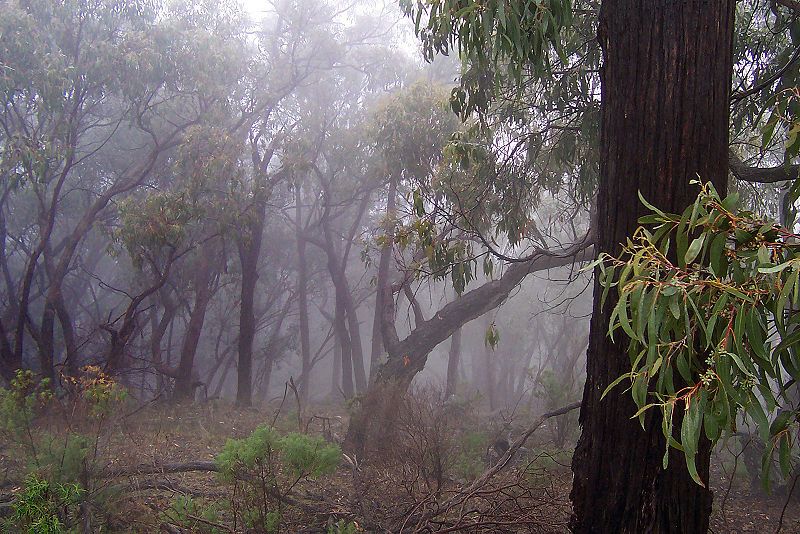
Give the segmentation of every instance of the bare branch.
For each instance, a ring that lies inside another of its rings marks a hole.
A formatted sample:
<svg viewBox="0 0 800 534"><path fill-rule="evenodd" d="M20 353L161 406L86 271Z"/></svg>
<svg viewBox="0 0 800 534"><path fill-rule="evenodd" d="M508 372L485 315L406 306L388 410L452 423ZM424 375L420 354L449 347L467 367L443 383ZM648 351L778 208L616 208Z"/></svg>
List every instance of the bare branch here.
<svg viewBox="0 0 800 534"><path fill-rule="evenodd" d="M731 153L729 157L729 166L732 173L736 178L742 181L754 183L777 183L797 179L800 174L800 165L786 165L766 168L752 167L747 165L735 154Z"/></svg>

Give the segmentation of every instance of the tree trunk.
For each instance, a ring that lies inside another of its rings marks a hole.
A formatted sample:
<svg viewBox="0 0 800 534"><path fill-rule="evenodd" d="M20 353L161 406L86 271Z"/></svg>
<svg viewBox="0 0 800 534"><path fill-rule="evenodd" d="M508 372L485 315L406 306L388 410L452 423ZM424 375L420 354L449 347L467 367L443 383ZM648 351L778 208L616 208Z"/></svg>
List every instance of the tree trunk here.
<svg viewBox="0 0 800 534"><path fill-rule="evenodd" d="M324 250L327 257L327 265L331 279L334 285L337 310L341 307L342 319L341 329L337 327L345 357L342 361L343 365L350 365L355 377L355 391L359 392L365 390L367 384L360 330L355 303L347 279L345 270L347 257L338 253L327 216L322 222L325 244ZM345 376L345 386L348 380ZM347 372L343 369L343 375Z"/></svg>
<svg viewBox="0 0 800 534"><path fill-rule="evenodd" d="M381 318L385 305L384 298L385 292L380 289L389 286L389 275L392 250L392 243L394 232L394 221L396 212L397 179L392 175L389 183L386 212L386 242L381 249L376 280L376 292L372 334L369 383L374 382L382 355L386 352L383 342L381 327Z"/></svg>
<svg viewBox="0 0 800 534"><path fill-rule="evenodd" d="M342 365L341 367L342 357L342 349L337 337L334 335L333 357L331 384L331 396L334 398L338 398L341 389ZM335 335L335 327L334 329L334 333Z"/></svg>
<svg viewBox="0 0 800 534"><path fill-rule="evenodd" d="M260 391L260 398L265 401L269 401L270 385L274 362L274 358L271 357L271 355L266 355L264 363L264 369Z"/></svg>
<svg viewBox="0 0 800 534"><path fill-rule="evenodd" d="M350 337L352 365L354 374L356 391L360 393L366 390L367 386L367 379L364 361L362 341L357 313L357 308L343 272L342 273L344 305Z"/></svg>
<svg viewBox="0 0 800 534"><path fill-rule="evenodd" d="M152 328L150 344L151 354L151 362L156 369L162 366L163 362L162 353L162 341L168 330L172 324L177 310L177 305L170 299L168 294L162 291L160 298L164 307L164 312L157 324ZM157 385L157 390L160 392L163 388L164 376L158 372Z"/></svg>
<svg viewBox="0 0 800 534"><path fill-rule="evenodd" d="M459 364L461 353L461 342L462 328L460 327L452 334L448 358L446 381L445 396L448 397L455 394L457 389Z"/></svg>
<svg viewBox="0 0 800 534"><path fill-rule="evenodd" d="M48 299L45 303L40 324L40 337L39 356L40 372L43 377L49 379L52 385L57 384L55 374L54 362L55 362L54 354L55 350L54 338L55 312L51 302Z"/></svg>
<svg viewBox="0 0 800 534"><path fill-rule="evenodd" d="M457 329L498 306L505 301L511 291L529 274L537 271L566 265L592 256L590 236L561 252L537 255L528 261L516 263L508 267L502 276L466 293L443 307L429 319L417 324L408 336L400 341L395 324L396 305L390 284L377 290L384 292L384 306L381 317L382 335L389 359L380 365L374 382L370 386L360 407L351 419L343 447L347 450L363 456L373 435L384 436L391 427L391 415L397 412L397 401L406 391L416 374L424 368L429 354L438 344L452 336ZM381 410L371 410L370 406L380 406Z"/></svg>
<svg viewBox="0 0 800 534"><path fill-rule="evenodd" d="M193 374L195 357L201 335L207 308L213 294L211 286L215 273L215 266L216 254L211 251L199 254L199 263L194 279L195 302L185 334L175 380L175 400L177 401L193 399L196 385Z"/></svg>
<svg viewBox="0 0 800 534"><path fill-rule="evenodd" d="M295 214L296 236L298 276L298 304L301 359L301 371L300 392L303 402L308 401L311 358L308 301L308 277L306 257L306 242L303 236L303 223L301 202L302 198L300 186L296 185Z"/></svg>
<svg viewBox="0 0 800 534"><path fill-rule="evenodd" d="M666 211L680 212L695 199L698 189L688 183L697 176L712 181L719 192L725 191L727 179L729 96L731 84L734 0L604 0L601 7L598 37L603 51L602 90L601 169L597 208L598 250L615 254L637 226L637 218L646 211L633 196L637 190L651 203ZM637 408L623 387L615 388L601 403L600 396L610 382L631 369L624 343L613 344L607 335L608 318L615 303L611 297L600 307L601 290L595 281L594 304L587 361L587 375L580 418L583 429L573 460L574 481L571 496L574 505L573 532L666 533L704 532L708 529L712 493L691 480L681 454L672 448L668 469L663 469L664 440L658 410L649 410L644 431L632 416ZM703 439L696 460L700 477L708 482L710 443Z"/></svg>
<svg viewBox="0 0 800 534"><path fill-rule="evenodd" d="M222 372L216 386L213 391L212 398L218 398L220 397L229 371L233 364L235 356L231 355L227 357L226 356L224 365L222 368Z"/></svg>
<svg viewBox="0 0 800 534"><path fill-rule="evenodd" d="M8 340L7 333L1 317L0 319L0 375L5 381L10 383L14 376L17 369L21 366L21 361L18 365L14 360L13 350Z"/></svg>
<svg viewBox="0 0 800 534"><path fill-rule="evenodd" d="M346 324L346 314L344 304L337 290L335 300L334 330L337 342L341 349L341 366L342 390L346 398L352 398L355 393L353 377L352 358L352 344Z"/></svg>
<svg viewBox="0 0 800 534"><path fill-rule="evenodd" d="M484 342L482 368L483 366L483 374L485 378L485 391L483 391L489 403L490 412L496 410L498 406L496 391L496 385L494 349ZM491 327L493 322L491 317L487 315L487 319L484 324L484 333Z"/></svg>
<svg viewBox="0 0 800 534"><path fill-rule="evenodd" d="M63 294L60 290L53 303L61 328L64 344L65 352L64 367L68 375L75 375L80 363L78 353L76 334L73 320L64 300Z"/></svg>
<svg viewBox="0 0 800 534"><path fill-rule="evenodd" d="M237 406L252 406L252 388L253 344L256 328L256 319L254 309L255 294L258 277L258 268L266 214L266 204L258 193L254 200L253 213L249 214L252 218L245 224L244 235L237 238L237 244L241 270L241 287L239 333L238 347Z"/></svg>

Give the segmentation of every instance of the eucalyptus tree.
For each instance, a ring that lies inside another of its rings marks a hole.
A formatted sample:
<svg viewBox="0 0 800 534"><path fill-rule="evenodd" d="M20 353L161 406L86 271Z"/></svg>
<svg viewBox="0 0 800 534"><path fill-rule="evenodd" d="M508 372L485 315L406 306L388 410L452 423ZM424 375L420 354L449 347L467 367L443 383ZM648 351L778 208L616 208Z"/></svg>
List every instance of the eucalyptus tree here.
<svg viewBox="0 0 800 534"><path fill-rule="evenodd" d="M367 376L358 307L370 289L366 286L364 268L353 253L361 248L361 238L369 224L376 199L373 192L382 185L381 174L377 171L368 128L370 111L380 96L403 85L408 73L404 53L391 47L394 36L386 20L366 9L362 15L341 26L336 38L340 42L337 60L327 71L316 73L313 83L305 83L296 90L291 99L291 112L295 127L287 138L286 149L282 156L289 173L288 180L295 196L294 209L286 216L296 235L298 270L298 297L301 359L300 390L304 400L308 395L311 368L320 356L312 355L309 327L311 320L311 291L312 277L308 259L314 255L313 246L321 252L327 272L325 277L333 290L333 313L321 309L323 318L329 316L336 346L334 372L344 395L349 398L366 388Z"/></svg>
<svg viewBox="0 0 800 534"><path fill-rule="evenodd" d="M677 3L604 1L596 13L596 3L587 2L589 9L576 9L568 2L458 2L443 0L431 2L405 2L429 55L457 49L467 67L452 100L455 110L467 116L474 112L484 116L510 109L506 106L492 108L491 92L510 93L517 109L532 110L533 123L561 126L558 118L536 106L529 89L552 79L571 80L559 74L555 64L580 74L575 84L558 87L564 92L555 100L566 110L576 93L590 94L594 82L601 81L599 98L576 99L600 110L598 193L594 233L600 251L618 250L618 243L631 235L644 211L629 195L638 189L657 206L679 211L692 202L698 190L688 183L697 173L724 189L731 166L741 178L749 171L765 180L789 178L788 168L742 169L737 159L729 157L729 109L734 62L734 33L735 1ZM663 442L658 414L648 413L643 430L629 417L636 411L629 399L613 390L601 403L603 388L625 372L630 362L624 348L605 337L611 306L603 307L596 289L582 414L583 434L573 461L575 476L572 494L575 511L572 527L577 531L704 531L708 526L711 496L682 466L662 465ZM796 21L782 4L743 3L738 15L755 13L761 27L780 28L779 49L756 50L739 41L736 66L743 85L742 99L772 89L796 77L795 54L786 54L788 28ZM700 479L707 480L710 442L701 438L695 457ZM599 49L588 41L574 41L578 21L596 25ZM501 228L513 239L526 220L504 214L510 223ZM758 123L763 107L743 121L749 128ZM401 343L406 368L414 347ZM525 263L517 263L508 269L504 278ZM518 115L507 113L512 123Z"/></svg>
<svg viewBox="0 0 800 534"><path fill-rule="evenodd" d="M424 368L431 351L465 324L500 305L526 275L537 270L560 266L570 262L576 254L580 256L592 244L585 240L558 252L533 251L529 257L501 273L493 273L490 262L484 265L487 282L471 291L465 292L468 283L479 276L477 263L464 240L466 221L491 227L491 219L481 217L493 212L487 208L479 214L467 213L459 220L447 216L466 196L467 191L481 188L469 180L477 174L494 177L497 161L487 149L487 143L468 130L462 132L445 102L446 94L443 89L417 84L386 103L376 117L375 137L398 186L407 193L398 196L396 206L388 201L385 229L378 242L382 248L382 259L394 255L399 261L398 268L383 279L379 264L378 292L381 298L378 310L384 353L375 371L374 379L349 427L346 446L362 452L373 439L381 440L390 431L397 404L415 376ZM450 278L460 297L448 303L426 318L420 307L414 305L410 286L421 272L427 272L435 279ZM395 295L403 293L411 300L415 315L414 325L403 339L396 320L397 302ZM458 151L443 150L453 135L469 141L472 160L464 165L457 159ZM474 193L470 199L474 204L495 202L496 207L503 194L504 183L497 182L490 189L493 194L478 198Z"/></svg>
<svg viewBox="0 0 800 534"><path fill-rule="evenodd" d="M213 107L229 97L220 85L212 82L233 74L239 63L230 59L237 43L222 38L221 27L191 25L190 21L203 11L203 6L174 4L173 11L165 11L158 3L98 1L94 2L8 2L4 4L2 98L4 210L18 209L17 199L31 197L37 215L20 240L27 246L14 249L13 261L21 266L6 292L15 312L13 328L3 326L13 350L5 355L4 372L22 365L28 331L38 346L40 368L45 375L54 377L55 321L59 323L66 348L66 365L78 365L72 312L64 301L63 284L74 265L77 250L93 227L113 214L115 202L154 178L171 151L179 145L187 129L211 117ZM45 277L46 290L40 299L41 321L33 318L32 288L37 277ZM183 19L175 14L183 8Z"/></svg>
<svg viewBox="0 0 800 534"><path fill-rule="evenodd" d="M328 2L277 1L269 3L257 33L258 49L251 71L252 103L254 118L248 135L252 169L249 179L240 184L240 191L235 192L242 207L236 233L236 240L241 272L241 300L238 343L239 347L237 401L241 405L250 405L252 401L252 358L255 329L254 303L262 243L269 202L273 189L282 182L289 183L292 174L290 158L285 145L299 121L295 91L301 87L321 83L323 74L341 63L345 56L344 36L336 18L336 9Z"/></svg>

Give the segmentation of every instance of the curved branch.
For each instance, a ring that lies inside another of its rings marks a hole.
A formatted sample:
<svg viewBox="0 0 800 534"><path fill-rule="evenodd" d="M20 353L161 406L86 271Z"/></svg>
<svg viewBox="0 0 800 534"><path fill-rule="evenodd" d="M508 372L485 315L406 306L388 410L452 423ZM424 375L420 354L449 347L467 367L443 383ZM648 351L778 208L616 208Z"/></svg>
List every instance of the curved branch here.
<svg viewBox="0 0 800 534"><path fill-rule="evenodd" d="M567 248L557 252L549 251L535 256L525 262L512 264L500 278L488 282L473 290L463 294L460 298L444 306L430 319L417 324L415 329L403 340L399 340L394 323L394 301L389 288L383 318L384 340L389 357L388 367L400 366L409 367L411 371L419 371L424 365L428 353L441 342L449 338L459 327L493 309L500 305L520 282L531 273L589 260L594 257L593 234L590 230L582 240ZM397 369L386 369L391 375Z"/></svg>
<svg viewBox="0 0 800 534"><path fill-rule="evenodd" d="M797 48L784 66L761 82L752 88L731 94L731 102L736 103L767 88L780 78L800 57L800 48ZM800 14L800 1L796 0L778 0L779 3L796 10ZM790 6L789 3L793 4L794 7Z"/></svg>
<svg viewBox="0 0 800 534"><path fill-rule="evenodd" d="M729 166L732 173L736 178L742 181L754 183L777 183L797 179L800 174L800 165L784 165L775 167L761 168L748 166L735 154L731 153L729 157Z"/></svg>

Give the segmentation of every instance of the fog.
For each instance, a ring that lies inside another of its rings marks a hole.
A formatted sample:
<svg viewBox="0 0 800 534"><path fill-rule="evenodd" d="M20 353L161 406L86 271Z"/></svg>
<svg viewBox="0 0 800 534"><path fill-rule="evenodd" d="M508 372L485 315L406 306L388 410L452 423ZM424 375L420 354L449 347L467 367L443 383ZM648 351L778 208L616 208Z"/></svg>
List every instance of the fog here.
<svg viewBox="0 0 800 534"><path fill-rule="evenodd" d="M75 44L77 57L63 56L54 73L46 58L74 39L68 20L43 21L52 36L31 53L41 55L25 74L8 65L9 77L29 76L4 113L3 273L5 379L19 362L52 379L86 365L97 365L122 380L138 400L237 398L240 388L239 403L266 402L280 395L291 377L307 400L344 400L363 390L387 354L379 342L382 311L375 308L380 262L389 259L379 283L396 285L386 306L393 309L401 338L457 297L450 271L466 266L475 278L457 289L462 293L503 275L502 261L492 273L483 273L483 260L492 258L472 229L447 229L445 221L456 215L459 190L447 182L468 179L446 166L445 146L466 127L447 111L449 90L458 85L458 66L446 57L426 65L414 44L413 29L394 4L248 3L244 12L233 4L174 4L156 9L146 5L104 15L105 5L88 12L87 30ZM576 339L586 327L587 304L568 304L565 274L543 272L529 278L501 311L492 306L480 320L466 321L451 389L484 395L495 410L531 395L538 375L561 364L548 354L567 318ZM519 212L535 226L537 239L577 240L577 230L564 232L553 212L560 200L544 191L536 209ZM444 340L416 381L445 386L447 351ZM426 265L422 239L455 250L467 243L447 265ZM499 132L497 169L520 158L505 146L521 129ZM511 246L504 237L487 233L501 253L524 257L529 236ZM486 377L513 383L513 394L494 399L498 384ZM470 201L516 202L488 190ZM502 341L489 349L484 337L491 325ZM409 234L423 222L440 235ZM13 17L6 17L6 38L11 42ZM49 96L36 93L56 86L63 92ZM489 224L497 215L487 210L480 224ZM417 214L413 198L427 207ZM544 294L566 291L547 302ZM408 296L422 315L414 317Z"/></svg>
<svg viewBox="0 0 800 534"><path fill-rule="evenodd" d="M572 522L570 462L585 420L593 413L587 403L619 375L613 366L584 390L592 313L610 315L595 293L594 261L606 235L646 214L636 195L649 187L646 175L678 168L657 150L638 148L642 169L609 164L614 151L640 145L642 132L614 138L601 84L602 44L597 39L599 1L546 2L505 13L505 3L313 0L193 1L5 1L0 8L0 410L0 460L10 497L0 497L0 519L33 533L39 520L18 510L37 480L67 496L56 500L46 521L83 531L246 532L477 531L566 531ZM779 135L792 133L796 101L775 105L796 81L794 7L743 1L731 64L734 93L730 132L731 186L744 206L793 228L795 213L786 175L798 155ZM754 489L766 437L747 449L757 430L737 403L730 432L742 440L716 446L709 476L710 441L703 476L783 523L787 507ZM627 380L610 396L627 399L620 436L639 432ZM660 433L661 419L647 419L657 430L654 473L670 443ZM643 104L642 129L671 123ZM608 193L603 188L621 168L632 177ZM646 391L654 412L677 400ZM592 338L597 354L604 354L607 320ZM666 132L659 142L673 158L692 141L669 145ZM665 201L683 198L666 186L652 190ZM721 512L714 525L741 525ZM784 468L779 486L786 496L791 479ZM797 408L788 401L768 408L776 413ZM628 364L625 346L613 353ZM65 475L74 452L76 469Z"/></svg>

